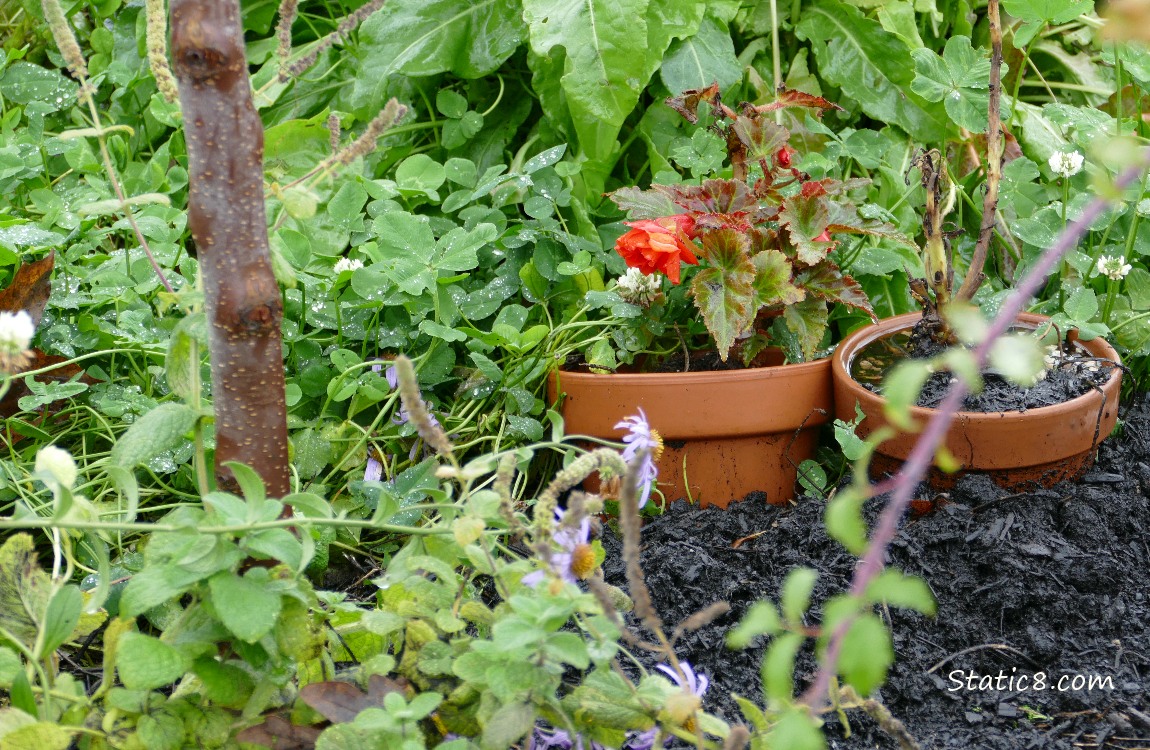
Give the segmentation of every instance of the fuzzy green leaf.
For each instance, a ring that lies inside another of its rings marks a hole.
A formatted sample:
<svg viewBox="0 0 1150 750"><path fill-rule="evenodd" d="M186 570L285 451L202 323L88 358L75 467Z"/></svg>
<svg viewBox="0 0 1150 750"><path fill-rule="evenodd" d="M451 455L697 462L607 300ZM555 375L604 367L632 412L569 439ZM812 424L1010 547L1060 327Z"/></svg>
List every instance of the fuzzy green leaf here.
<svg viewBox="0 0 1150 750"><path fill-rule="evenodd" d="M151 410L131 425L112 448L111 455L111 463L127 468L132 468L156 455L177 446L182 442L184 434L191 430L199 416L197 410L187 404L179 403L164 403Z"/></svg>
<svg viewBox="0 0 1150 750"><path fill-rule="evenodd" d="M897 570L888 569L881 572L868 586L864 594L866 601L873 603L885 603L898 607L912 609L927 615L933 615L936 610L935 599L929 587L923 579L906 575Z"/></svg>
<svg viewBox="0 0 1150 750"><path fill-rule="evenodd" d="M116 665L124 686L131 690L153 690L172 683L181 678L187 670L186 660L176 648L156 638L134 631L128 631L121 636L116 652Z"/></svg>
<svg viewBox="0 0 1150 750"><path fill-rule="evenodd" d="M212 577L208 582L211 593L213 606L220 621L238 638L252 644L272 630L281 607L281 597L267 588L267 570L262 568L253 568L242 578L228 570Z"/></svg>
<svg viewBox="0 0 1150 750"><path fill-rule="evenodd" d="M745 236L733 230L725 229L709 233L703 237L703 253L711 265L696 273L691 284L691 291L703 316L704 322L715 341L721 358L725 361L737 336L746 331L754 319L755 311L753 307L755 269L748 256L749 244Z"/></svg>
<svg viewBox="0 0 1150 750"><path fill-rule="evenodd" d="M754 603L736 627L727 633L727 646L734 649L742 649L747 647L755 637L762 635L773 635L779 632L782 626L782 621L773 603L764 600Z"/></svg>
<svg viewBox="0 0 1150 750"><path fill-rule="evenodd" d="M810 568L795 568L788 573L782 588L781 601L783 612L788 622L795 624L801 623L810 602L810 597L818 577L818 572Z"/></svg>

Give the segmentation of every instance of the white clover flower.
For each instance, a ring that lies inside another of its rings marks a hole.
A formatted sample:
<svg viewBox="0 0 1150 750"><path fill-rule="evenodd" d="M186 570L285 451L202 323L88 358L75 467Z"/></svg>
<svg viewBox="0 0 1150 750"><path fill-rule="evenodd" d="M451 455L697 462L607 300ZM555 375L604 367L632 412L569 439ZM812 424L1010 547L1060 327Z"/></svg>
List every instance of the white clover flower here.
<svg viewBox="0 0 1150 750"><path fill-rule="evenodd" d="M1057 175L1065 178L1069 178L1081 171L1084 160L1083 155L1074 150L1070 152L1056 152L1052 154L1048 162L1050 169Z"/></svg>
<svg viewBox="0 0 1150 750"><path fill-rule="evenodd" d="M637 268L629 268L625 274L617 280L617 289L621 297L627 302L648 308L661 291L661 277L654 275L647 275Z"/></svg>
<svg viewBox="0 0 1150 750"><path fill-rule="evenodd" d="M342 258L334 265L334 271L337 275L345 271L353 271L364 267L362 260L347 258Z"/></svg>
<svg viewBox="0 0 1150 750"><path fill-rule="evenodd" d="M1126 262L1125 256L1111 256L1101 255L1097 261L1096 268L1098 274L1103 275L1114 281L1119 281L1125 277L1131 270L1132 266Z"/></svg>
<svg viewBox="0 0 1150 750"><path fill-rule="evenodd" d="M63 487L70 488L74 486L78 474L76 465L70 453L53 445L49 445L39 450L36 456L35 471L49 475Z"/></svg>
<svg viewBox="0 0 1150 750"><path fill-rule="evenodd" d="M8 312L0 312L0 353L14 355L22 353L28 349L35 332L35 326L30 315L27 311L21 310L14 313Z"/></svg>

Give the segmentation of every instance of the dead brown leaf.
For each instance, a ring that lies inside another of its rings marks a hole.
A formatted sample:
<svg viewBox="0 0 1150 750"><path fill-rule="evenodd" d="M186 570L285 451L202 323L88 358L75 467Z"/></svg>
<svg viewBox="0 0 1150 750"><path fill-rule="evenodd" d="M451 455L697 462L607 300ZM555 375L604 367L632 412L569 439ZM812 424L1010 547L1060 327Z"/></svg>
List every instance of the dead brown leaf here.
<svg viewBox="0 0 1150 750"><path fill-rule="evenodd" d="M24 310L30 315L35 326L39 326L51 292L51 276L54 265L55 251L42 260L23 264L17 271L11 283L6 289L0 290L0 311L13 312Z"/></svg>

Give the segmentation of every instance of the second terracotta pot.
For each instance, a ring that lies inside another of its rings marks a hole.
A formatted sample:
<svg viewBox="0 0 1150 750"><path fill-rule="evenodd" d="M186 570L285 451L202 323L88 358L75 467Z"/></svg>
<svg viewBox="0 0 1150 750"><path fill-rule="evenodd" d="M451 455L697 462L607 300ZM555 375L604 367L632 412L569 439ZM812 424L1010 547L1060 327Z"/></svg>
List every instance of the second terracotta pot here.
<svg viewBox="0 0 1150 750"><path fill-rule="evenodd" d="M1060 404L1023 411L983 413L958 411L947 434L944 445L962 466L958 474L945 474L933 467L930 478L937 488L951 487L962 471L986 472L1000 485L1017 491L1037 486L1048 487L1059 481L1080 477L1091 466L1099 443L1110 434L1117 422L1121 372L1116 366L1110 378L1101 388ZM911 328L922 316L911 312L857 330L840 343L832 359L837 418L853 421L857 402L866 416L857 431L864 437L887 423L883 413L885 398L863 387L849 375L853 358L871 342ZM894 472L909 455L919 435L902 433L880 444L871 467L874 473ZM1119 362L1118 353L1101 338L1081 343L1093 356ZM921 427L936 413L934 409L911 407L911 416ZM1043 315L1021 314L1019 324L1034 327L1048 320Z"/></svg>
<svg viewBox="0 0 1150 750"><path fill-rule="evenodd" d="M817 446L817 427L829 420L833 408L830 359L815 362L737 370L678 373L600 374L555 370L549 380L550 402L559 404L567 432L618 441L625 434L614 425L643 409L651 426L661 434L666 447L658 463L658 488L669 501L687 497L703 506L716 505L722 508L754 491L765 491L769 503L782 504L793 498L798 463L812 457Z"/></svg>

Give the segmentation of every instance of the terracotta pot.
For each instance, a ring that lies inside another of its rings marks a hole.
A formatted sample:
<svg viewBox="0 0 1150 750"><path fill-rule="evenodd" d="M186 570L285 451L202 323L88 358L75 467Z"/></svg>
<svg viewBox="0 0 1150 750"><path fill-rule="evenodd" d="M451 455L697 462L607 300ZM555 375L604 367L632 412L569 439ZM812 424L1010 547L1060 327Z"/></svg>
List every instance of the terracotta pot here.
<svg viewBox="0 0 1150 750"><path fill-rule="evenodd" d="M1013 490L1052 486L1056 482L1080 477L1092 465L1098 444L1113 431L1117 418L1122 370L1114 368L1112 376L1100 389L1061 404L1022 411L983 413L958 411L947 434L945 446L961 465L960 471L951 475L932 467L929 480L936 489L950 488L964 471L986 472L1000 485ZM883 416L884 398L863 387L849 375L854 356L875 340L909 329L922 317L918 312L887 319L855 331L839 344L832 358L837 419L853 421L857 402L866 416L857 430L864 437L887 423ZM872 462L872 474L893 473L910 454L918 435L902 433L880 445ZM1092 355L1118 362L1118 354L1104 339L1080 342ZM911 407L911 415L921 427L935 413L934 409ZM1044 316L1026 313L1019 316L1019 324L1034 328L1048 319Z"/></svg>
<svg viewBox="0 0 1150 750"><path fill-rule="evenodd" d="M614 425L643 408L652 427L663 437L665 448L659 461L658 489L670 500L688 497L704 506L714 505L724 508L733 500L741 500L752 491L765 491L769 503L784 504L793 498L798 464L815 454L818 426L828 421L833 407L829 358L815 362L738 370L677 373L599 374L553 370L549 380L549 397L552 403L559 401L567 432L618 441L625 434Z"/></svg>

